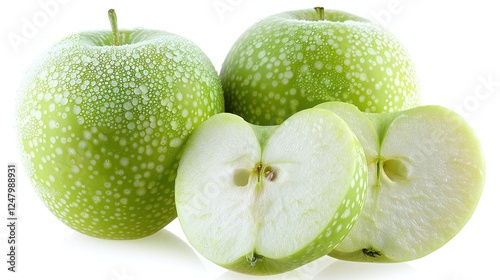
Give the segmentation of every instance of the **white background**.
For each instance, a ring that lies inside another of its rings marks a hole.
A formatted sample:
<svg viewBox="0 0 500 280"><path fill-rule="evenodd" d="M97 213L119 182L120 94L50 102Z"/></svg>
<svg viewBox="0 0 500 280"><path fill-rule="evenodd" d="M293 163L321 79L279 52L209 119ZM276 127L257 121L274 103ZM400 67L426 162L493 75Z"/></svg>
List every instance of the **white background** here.
<svg viewBox="0 0 500 280"><path fill-rule="evenodd" d="M380 22L393 32L406 46L414 60L420 79L423 104L437 104L458 110L476 131L482 143L487 165L487 178L482 198L472 219L456 237L435 253L418 260L400 264L379 265L344 262L325 257L289 273L273 276L267 279L422 279L458 280L473 279L498 279L498 263L500 248L498 223L500 211L498 180L499 169L500 71L500 19L497 1L477 0L473 1L429 0L339 0L335 1L263 0L186 0L182 1L74 0L25 0L21 1L0 1L0 112L1 116L0 209L0 279L82 279L131 280L196 278L201 279L246 279L250 277L230 272L211 263L196 253L186 240L176 220L159 233L147 238L131 241L109 241L84 236L66 227L53 216L37 198L20 164L15 135L14 118L14 104L17 89L24 72L40 53L66 35L84 30L107 29L109 25L106 12L110 8L116 8L120 28L140 27L165 30L188 37L202 48L219 70L226 53L240 34L254 22L266 16L287 10L310 8L318 5L347 11ZM7 273L7 222L6 167L11 161L19 165L18 192L18 273ZM16 44L9 39L17 35L24 39ZM43 3L51 3L50 9L44 8ZM35 26L26 32L28 24Z"/></svg>

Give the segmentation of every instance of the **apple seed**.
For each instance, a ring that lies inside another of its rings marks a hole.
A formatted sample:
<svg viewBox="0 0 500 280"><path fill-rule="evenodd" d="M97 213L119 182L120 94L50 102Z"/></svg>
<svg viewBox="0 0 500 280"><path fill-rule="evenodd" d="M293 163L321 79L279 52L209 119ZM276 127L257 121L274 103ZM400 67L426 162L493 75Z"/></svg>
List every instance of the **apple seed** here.
<svg viewBox="0 0 500 280"><path fill-rule="evenodd" d="M275 171L272 167L268 166L266 166L264 170L264 178L271 182L275 180L277 175Z"/></svg>

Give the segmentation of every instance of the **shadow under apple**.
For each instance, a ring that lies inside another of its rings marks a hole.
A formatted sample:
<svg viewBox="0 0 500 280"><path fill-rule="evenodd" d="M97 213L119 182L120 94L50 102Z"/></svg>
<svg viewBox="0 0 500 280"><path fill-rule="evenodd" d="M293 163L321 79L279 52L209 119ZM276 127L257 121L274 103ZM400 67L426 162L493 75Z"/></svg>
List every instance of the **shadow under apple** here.
<svg viewBox="0 0 500 280"><path fill-rule="evenodd" d="M323 270L334 262L333 258L325 256L312 262L306 264L294 270L279 274L267 276L259 276L247 275L231 271L228 271L221 275L217 280L255 280L259 279L272 280L306 280L315 279L314 277Z"/></svg>
<svg viewBox="0 0 500 280"><path fill-rule="evenodd" d="M416 269L407 263L375 263L353 262L338 260L334 260L334 262L329 266L316 275L313 279L318 280L334 279L353 280L363 280L368 279L372 280L403 279L407 280L420 279L422 278Z"/></svg>
<svg viewBox="0 0 500 280"><path fill-rule="evenodd" d="M328 280L334 279L351 280L364 280L368 279L373 280L401 279L410 280L422 279L422 275L417 270L407 263L398 263L386 264L350 262L339 260L326 256L317 260L291 271L280 274L268 276L257 276L247 275L229 271L220 276L217 280L255 280L259 279L272 280Z"/></svg>
<svg viewBox="0 0 500 280"><path fill-rule="evenodd" d="M77 279L163 279L171 279L173 273L181 271L182 277L173 277L177 279L187 279L204 275L205 269L197 254L182 240L174 234L164 229L152 235L144 238L133 240L108 240L91 237L75 232L66 237L58 247L67 254L63 257L72 259L68 268L66 260L64 270L68 278Z"/></svg>

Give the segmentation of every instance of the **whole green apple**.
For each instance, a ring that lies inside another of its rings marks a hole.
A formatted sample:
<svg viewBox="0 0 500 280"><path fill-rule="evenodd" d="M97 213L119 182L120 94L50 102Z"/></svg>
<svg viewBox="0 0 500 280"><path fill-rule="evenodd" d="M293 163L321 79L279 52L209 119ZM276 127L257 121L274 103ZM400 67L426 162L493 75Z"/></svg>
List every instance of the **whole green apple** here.
<svg viewBox="0 0 500 280"><path fill-rule="evenodd" d="M408 109L418 105L419 95L415 68L407 52L400 42L384 28L363 18L340 11L326 10L319 8L285 12L267 17L246 30L231 48L222 66L220 75L225 97L226 110L239 115L251 123L265 125L278 124L294 113L326 101L342 101L356 105L361 110L367 112L389 112Z"/></svg>
<svg viewBox="0 0 500 280"><path fill-rule="evenodd" d="M237 115L225 113L213 116L197 128L188 139L179 165L175 191L178 219L186 236L194 248L209 260L226 268L248 274L274 274L291 270L327 254L347 235L358 217L366 195L366 163L364 153L358 140L344 121L328 110L312 108L297 113L278 126L258 126L250 124Z"/></svg>
<svg viewBox="0 0 500 280"><path fill-rule="evenodd" d="M73 229L91 236L113 239L133 239L147 236L161 229L176 217L174 198L174 183L180 150L189 134L208 117L224 110L222 89L215 68L203 52L188 39L167 32L143 29L118 31L114 12L110 11L114 31L81 32L67 37L49 49L29 70L21 88L18 109L18 127L22 157L28 174L39 196L54 215Z"/></svg>

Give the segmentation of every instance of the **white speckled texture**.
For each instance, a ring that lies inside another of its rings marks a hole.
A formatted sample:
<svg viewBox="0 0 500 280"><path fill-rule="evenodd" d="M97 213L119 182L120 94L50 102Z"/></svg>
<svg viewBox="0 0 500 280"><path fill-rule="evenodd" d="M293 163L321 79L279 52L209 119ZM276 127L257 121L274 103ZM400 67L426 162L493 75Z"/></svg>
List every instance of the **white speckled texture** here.
<svg viewBox="0 0 500 280"><path fill-rule="evenodd" d="M278 124L297 111L314 106L322 102L336 100L355 104L364 112L390 112L416 107L419 102L418 85L414 66L406 50L396 38L381 26L356 16L338 11L325 10L325 20L319 22L314 9L287 12L265 18L245 31L233 46L223 64L220 74L226 100L226 109L255 124Z"/></svg>
<svg viewBox="0 0 500 280"><path fill-rule="evenodd" d="M223 111L223 100L220 82L212 64L199 48L185 38L165 32L139 29L121 32L121 41L128 43L118 46L111 46L111 32L85 32L69 36L53 47L38 60L28 73L20 91L18 110L18 128L24 165L38 194L53 213L70 227L89 235L105 238L124 239L144 237L159 230L176 217L173 188L179 151L191 131L210 116Z"/></svg>

